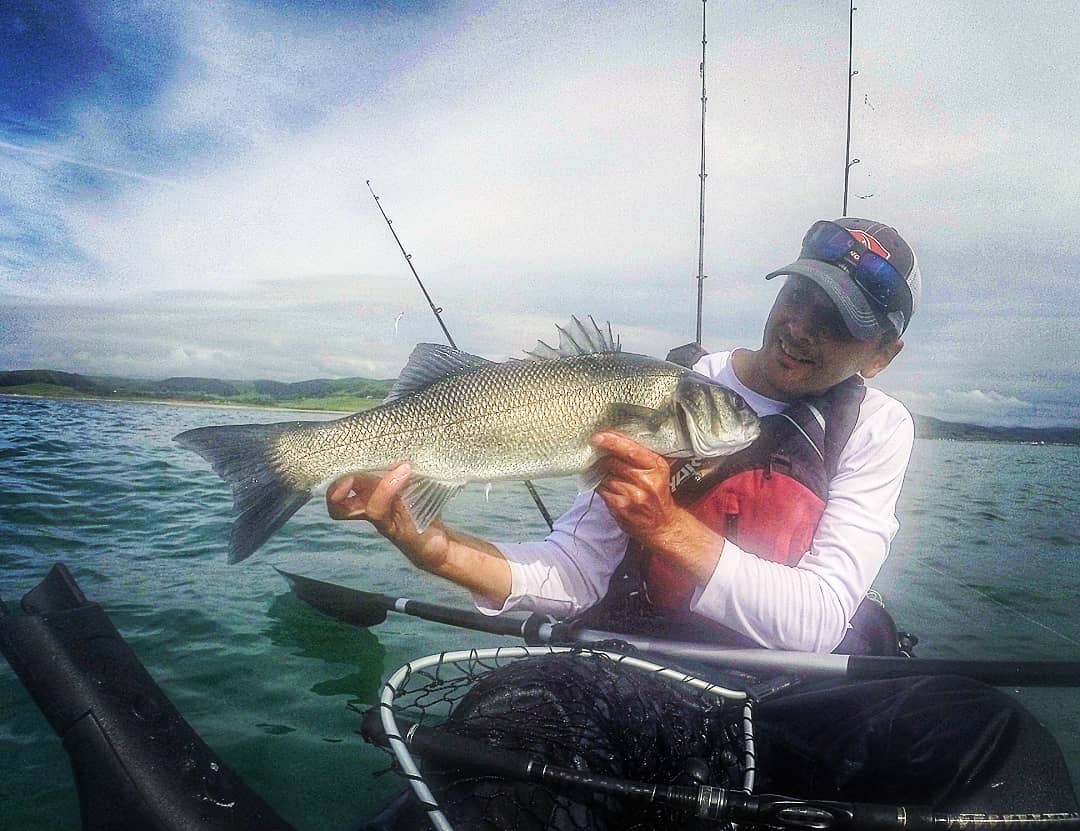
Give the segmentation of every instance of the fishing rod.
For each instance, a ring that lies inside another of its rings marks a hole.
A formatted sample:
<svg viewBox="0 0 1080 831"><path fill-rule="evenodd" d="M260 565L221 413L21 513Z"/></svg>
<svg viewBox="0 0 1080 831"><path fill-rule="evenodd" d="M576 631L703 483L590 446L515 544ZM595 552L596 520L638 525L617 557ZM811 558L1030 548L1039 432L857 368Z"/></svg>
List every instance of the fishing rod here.
<svg viewBox="0 0 1080 831"><path fill-rule="evenodd" d="M360 590L287 572L275 567L299 599L326 615L355 626L370 627L383 623L390 611L438 623L491 634L522 638L527 644L575 645L618 644L648 655L753 673L793 673L806 676L864 680L929 675L959 675L996 686L1080 687L1080 661L1037 661L938 659L848 655L761 649L716 648L705 644L644 637L581 627L535 613L526 617L506 615L491 616L468 610Z"/></svg>
<svg viewBox="0 0 1080 831"><path fill-rule="evenodd" d="M852 84L854 76L858 74L858 70L853 70L853 19L856 8L853 0L849 0L849 35L847 93L847 117L843 205L842 216L847 216L849 184L849 176L851 167L859 163L859 159L852 160L850 155L851 135L851 118Z"/></svg>
<svg viewBox="0 0 1080 831"><path fill-rule="evenodd" d="M398 733L389 734L384 728L380 707L366 712L360 733L367 742L389 749L394 741L425 758L463 769L481 772L495 776L597 794L611 795L623 801L655 805L680 811L706 821L744 823L754 827L832 831L844 829L927 831L946 828L1041 829L1080 829L1080 813L1011 814L948 814L923 806L905 806L806 799L780 795L747 793L741 790L707 785L664 785L622 779L547 763L539 754L495 747L468 737L428 728L397 718Z"/></svg>
<svg viewBox="0 0 1080 831"><path fill-rule="evenodd" d="M456 349L458 348L453 338L445 324L441 315L443 309L435 304L412 263L412 255L407 252L401 240L393 227L392 221L387 215L381 204L380 198L374 192L369 180L364 181L390 230L431 310L440 326L450 346Z"/></svg>
<svg viewBox="0 0 1080 831"><path fill-rule="evenodd" d="M406 262L449 344L454 349L458 348L441 315L443 309L435 304L412 263L412 255L407 252L392 223L381 204L380 199L375 193L368 178L365 183L404 257ZM549 528L553 530L553 519L532 483L526 480L524 484Z"/></svg>
<svg viewBox="0 0 1080 831"><path fill-rule="evenodd" d="M707 101L706 88L706 16L707 0L702 0L702 55L700 67L701 83L701 130L699 184L699 247L697 285L696 344L701 345L702 334L703 282L705 278L704 269L705 200L706 162L706 105Z"/></svg>

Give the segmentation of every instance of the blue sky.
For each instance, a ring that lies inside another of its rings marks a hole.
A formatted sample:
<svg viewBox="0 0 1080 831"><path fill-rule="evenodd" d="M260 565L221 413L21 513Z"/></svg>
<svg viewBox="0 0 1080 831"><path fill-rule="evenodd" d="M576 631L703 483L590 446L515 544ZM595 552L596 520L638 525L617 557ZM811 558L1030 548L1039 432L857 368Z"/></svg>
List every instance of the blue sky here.
<svg viewBox="0 0 1080 831"><path fill-rule="evenodd" d="M159 378L176 375L297 379L346 375L395 376L415 342L442 338L364 184L370 178L461 348L498 359L518 354L574 313L610 320L630 350L658 354L694 338L701 2L591 3L192 2L25 2L0 4L5 47L0 64L0 368L47 368ZM1080 347L1076 293L1080 255L1071 235L1080 227L1076 61L1080 27L1070 3L1043 3L1030 15L1012 3L957 4L864 0L856 13L851 212L898 226L920 253L926 292L899 359L876 382L919 413L982 423L1079 425ZM710 347L755 346L776 287L761 276L794 258L806 226L841 214L848 4L831 0L766 4L709 3L705 344Z"/></svg>

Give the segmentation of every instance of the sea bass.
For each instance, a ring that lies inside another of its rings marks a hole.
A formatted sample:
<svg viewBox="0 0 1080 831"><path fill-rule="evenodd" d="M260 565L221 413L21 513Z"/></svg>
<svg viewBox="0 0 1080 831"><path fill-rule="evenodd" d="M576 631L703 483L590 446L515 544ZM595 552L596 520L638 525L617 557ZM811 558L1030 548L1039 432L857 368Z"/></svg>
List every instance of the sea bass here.
<svg viewBox="0 0 1080 831"><path fill-rule="evenodd" d="M706 377L668 361L622 352L609 327L603 332L590 317L588 325L574 318L560 332L558 349L540 341L525 359L498 363L442 345L417 344L392 391L380 406L333 421L217 426L192 429L174 437L179 444L198 453L232 486L236 518L231 532L230 561L236 562L251 555L326 483L348 473L385 471L402 461L411 461L413 472L403 498L419 530L423 530L466 483L578 475L582 491L595 487L603 476L599 452L589 442L595 432L606 429L622 432L664 456L705 458L734 453L758 437L758 418L737 394Z"/></svg>

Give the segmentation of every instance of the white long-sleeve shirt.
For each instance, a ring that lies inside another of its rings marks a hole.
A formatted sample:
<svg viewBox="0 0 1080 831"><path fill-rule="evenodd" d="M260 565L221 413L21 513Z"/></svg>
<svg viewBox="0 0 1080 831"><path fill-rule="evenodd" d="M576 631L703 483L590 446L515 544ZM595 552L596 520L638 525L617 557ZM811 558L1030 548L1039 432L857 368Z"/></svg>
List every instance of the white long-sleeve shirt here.
<svg viewBox="0 0 1080 831"><path fill-rule="evenodd" d="M772 562L743 551L728 539L708 584L696 588L691 599L691 610L737 631L765 647L826 652L836 647L844 636L849 621L882 566L898 528L895 509L914 439L913 420L903 405L878 390L868 387L852 435L841 453L837 473L831 481L826 505L810 548L794 567ZM626 553L629 538L617 525L601 499L593 493L581 494L542 542L495 544L511 566L512 589L503 606L495 608L482 597L474 597L478 610L491 614L513 610L539 611L565 619L591 606L606 594L612 575ZM734 374L731 351L704 356L693 368L739 393L759 416L782 412L788 403L769 399L747 388Z"/></svg>

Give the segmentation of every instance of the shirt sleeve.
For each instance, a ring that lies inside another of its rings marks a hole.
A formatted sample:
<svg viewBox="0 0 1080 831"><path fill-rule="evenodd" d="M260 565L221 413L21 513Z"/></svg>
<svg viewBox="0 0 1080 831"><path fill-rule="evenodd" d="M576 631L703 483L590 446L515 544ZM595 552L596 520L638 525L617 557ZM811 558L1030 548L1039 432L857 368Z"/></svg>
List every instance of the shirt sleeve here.
<svg viewBox="0 0 1080 831"><path fill-rule="evenodd" d="M894 513L915 436L911 416L898 402L889 399L857 425L844 451L810 550L792 567L762 559L726 542L710 582L694 591L691 610L721 622L766 647L819 652L831 651L843 638L850 618L870 587L884 561L899 526Z"/></svg>
<svg viewBox="0 0 1080 831"><path fill-rule="evenodd" d="M593 605L606 594L612 575L626 553L628 537L617 525L601 498L591 491L579 495L569 510L555 521L553 530L544 540L536 542L494 543L511 567L511 592L501 606L494 606L490 599L474 594L473 599L478 611L492 615L514 610L539 612L563 618L574 615Z"/></svg>

